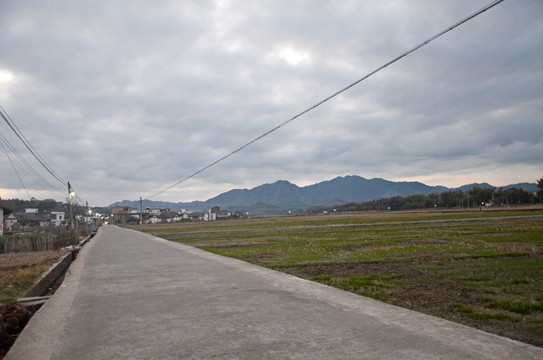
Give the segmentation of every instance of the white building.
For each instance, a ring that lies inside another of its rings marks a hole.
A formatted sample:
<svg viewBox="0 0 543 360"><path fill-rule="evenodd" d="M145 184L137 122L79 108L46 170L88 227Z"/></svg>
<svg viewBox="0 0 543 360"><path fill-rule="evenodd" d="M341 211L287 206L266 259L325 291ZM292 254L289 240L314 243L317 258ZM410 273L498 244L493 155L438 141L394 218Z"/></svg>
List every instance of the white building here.
<svg viewBox="0 0 543 360"><path fill-rule="evenodd" d="M52 211L50 220L52 224L56 226L60 226L65 219L65 213L63 212L58 212Z"/></svg>

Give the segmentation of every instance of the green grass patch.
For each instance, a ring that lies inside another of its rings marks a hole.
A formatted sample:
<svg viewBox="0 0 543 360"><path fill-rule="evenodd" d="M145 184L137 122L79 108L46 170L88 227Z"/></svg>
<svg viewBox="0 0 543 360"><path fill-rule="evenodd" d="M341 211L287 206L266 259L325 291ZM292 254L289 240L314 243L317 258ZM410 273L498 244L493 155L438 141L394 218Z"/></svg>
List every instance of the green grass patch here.
<svg viewBox="0 0 543 360"><path fill-rule="evenodd" d="M348 291L376 299L381 301L385 301L389 299L390 291L396 287L398 282L395 275L380 275L374 274L362 275L358 275L346 277L335 277L325 274L315 276L311 277L311 280L316 281Z"/></svg>
<svg viewBox="0 0 543 360"><path fill-rule="evenodd" d="M311 279L311 280L321 282L326 284L330 284L332 280L331 276L323 274L324 275L319 275L312 278Z"/></svg>
<svg viewBox="0 0 543 360"><path fill-rule="evenodd" d="M543 304L537 303L530 303L522 302L507 300L503 300L501 301L494 301L487 303L485 307L492 309L499 309L520 314L529 314L534 311L543 312Z"/></svg>
<svg viewBox="0 0 543 360"><path fill-rule="evenodd" d="M459 313L468 318L476 320L490 320L509 321L514 322L515 320L510 316L506 314L500 313L491 313L477 312L468 306L462 304L456 303L450 305L451 311Z"/></svg>
<svg viewBox="0 0 543 360"><path fill-rule="evenodd" d="M465 314L469 314L473 313L473 310L469 307L463 304L462 304L454 303L456 304L451 304L450 307L453 311L460 312Z"/></svg>
<svg viewBox="0 0 543 360"><path fill-rule="evenodd" d="M20 297L22 297L25 292L31 288L34 283L44 272L48 270L50 266L50 262L43 262L41 264L24 269L6 271L0 279L0 304L4 304L15 300Z"/></svg>

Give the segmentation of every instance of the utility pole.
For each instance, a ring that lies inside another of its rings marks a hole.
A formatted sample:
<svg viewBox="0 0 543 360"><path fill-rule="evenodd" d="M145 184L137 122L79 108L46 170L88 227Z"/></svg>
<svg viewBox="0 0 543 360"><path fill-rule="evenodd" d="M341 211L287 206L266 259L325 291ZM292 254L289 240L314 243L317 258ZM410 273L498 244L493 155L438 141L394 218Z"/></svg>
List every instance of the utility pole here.
<svg viewBox="0 0 543 360"><path fill-rule="evenodd" d="M86 212L85 216L86 228L87 236L89 233L89 226L91 219L91 212L90 208L88 204L88 201L86 201Z"/></svg>
<svg viewBox="0 0 543 360"><path fill-rule="evenodd" d="M142 198L140 195L140 214L141 228L141 232L143 232L143 219L142 202Z"/></svg>
<svg viewBox="0 0 543 360"><path fill-rule="evenodd" d="M68 182L68 195L69 209L70 223L70 227L73 231L74 226L73 225L72 206L72 201L71 196L72 198L72 192L70 182Z"/></svg>

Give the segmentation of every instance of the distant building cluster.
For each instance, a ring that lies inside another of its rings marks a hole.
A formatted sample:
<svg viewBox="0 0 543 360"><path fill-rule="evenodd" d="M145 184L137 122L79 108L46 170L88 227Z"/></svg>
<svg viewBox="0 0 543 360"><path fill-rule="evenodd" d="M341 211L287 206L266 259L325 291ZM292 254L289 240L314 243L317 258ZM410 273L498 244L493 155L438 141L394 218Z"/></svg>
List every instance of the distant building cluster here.
<svg viewBox="0 0 543 360"><path fill-rule="evenodd" d="M37 229L69 227L70 222L69 215L63 210L39 212L38 208L30 208L20 209L12 212L7 209L0 207L0 217L3 221L0 225L0 237L4 231L9 232L32 231ZM84 215L75 215L74 220L81 224L91 224L96 223L96 216L100 214L90 212Z"/></svg>
<svg viewBox="0 0 543 360"><path fill-rule="evenodd" d="M64 211L55 211L39 212L38 209L32 208L28 208L6 214L3 218L4 230L9 231L21 230L38 227L42 228L49 227L58 227L69 224L70 220ZM91 223L94 218L90 215L76 215L74 219L80 223Z"/></svg>
<svg viewBox="0 0 543 360"><path fill-rule="evenodd" d="M178 211L173 211L169 208L145 208L141 216L144 224L173 223L185 221L213 221L231 218L232 215L229 211L221 210L219 206L215 206L203 212L190 211L186 209L182 209ZM115 206L111 208L112 215L114 223L132 223L140 221L140 212L135 208L127 206Z"/></svg>
<svg viewBox="0 0 543 360"><path fill-rule="evenodd" d="M66 219L64 211L52 211L40 213L37 208L29 208L16 212L12 212L3 217L4 228L6 231L10 231L33 227L58 227L65 223Z"/></svg>

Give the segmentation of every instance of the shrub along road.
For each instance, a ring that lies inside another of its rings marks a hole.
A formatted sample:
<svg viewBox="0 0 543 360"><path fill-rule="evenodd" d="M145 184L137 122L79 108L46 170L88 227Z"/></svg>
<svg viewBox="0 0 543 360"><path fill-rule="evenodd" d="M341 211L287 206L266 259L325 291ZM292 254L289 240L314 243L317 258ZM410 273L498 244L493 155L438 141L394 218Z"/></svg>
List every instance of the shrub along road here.
<svg viewBox="0 0 543 360"><path fill-rule="evenodd" d="M112 226L106 226L83 248L60 289L31 320L8 355L6 359L96 359L101 358L192 359L212 358L235 359L364 359L387 358L418 359L438 358L457 359L533 359L543 357L543 349L494 335L444 320L382 303L354 294L239 261L205 252L195 248Z"/></svg>

